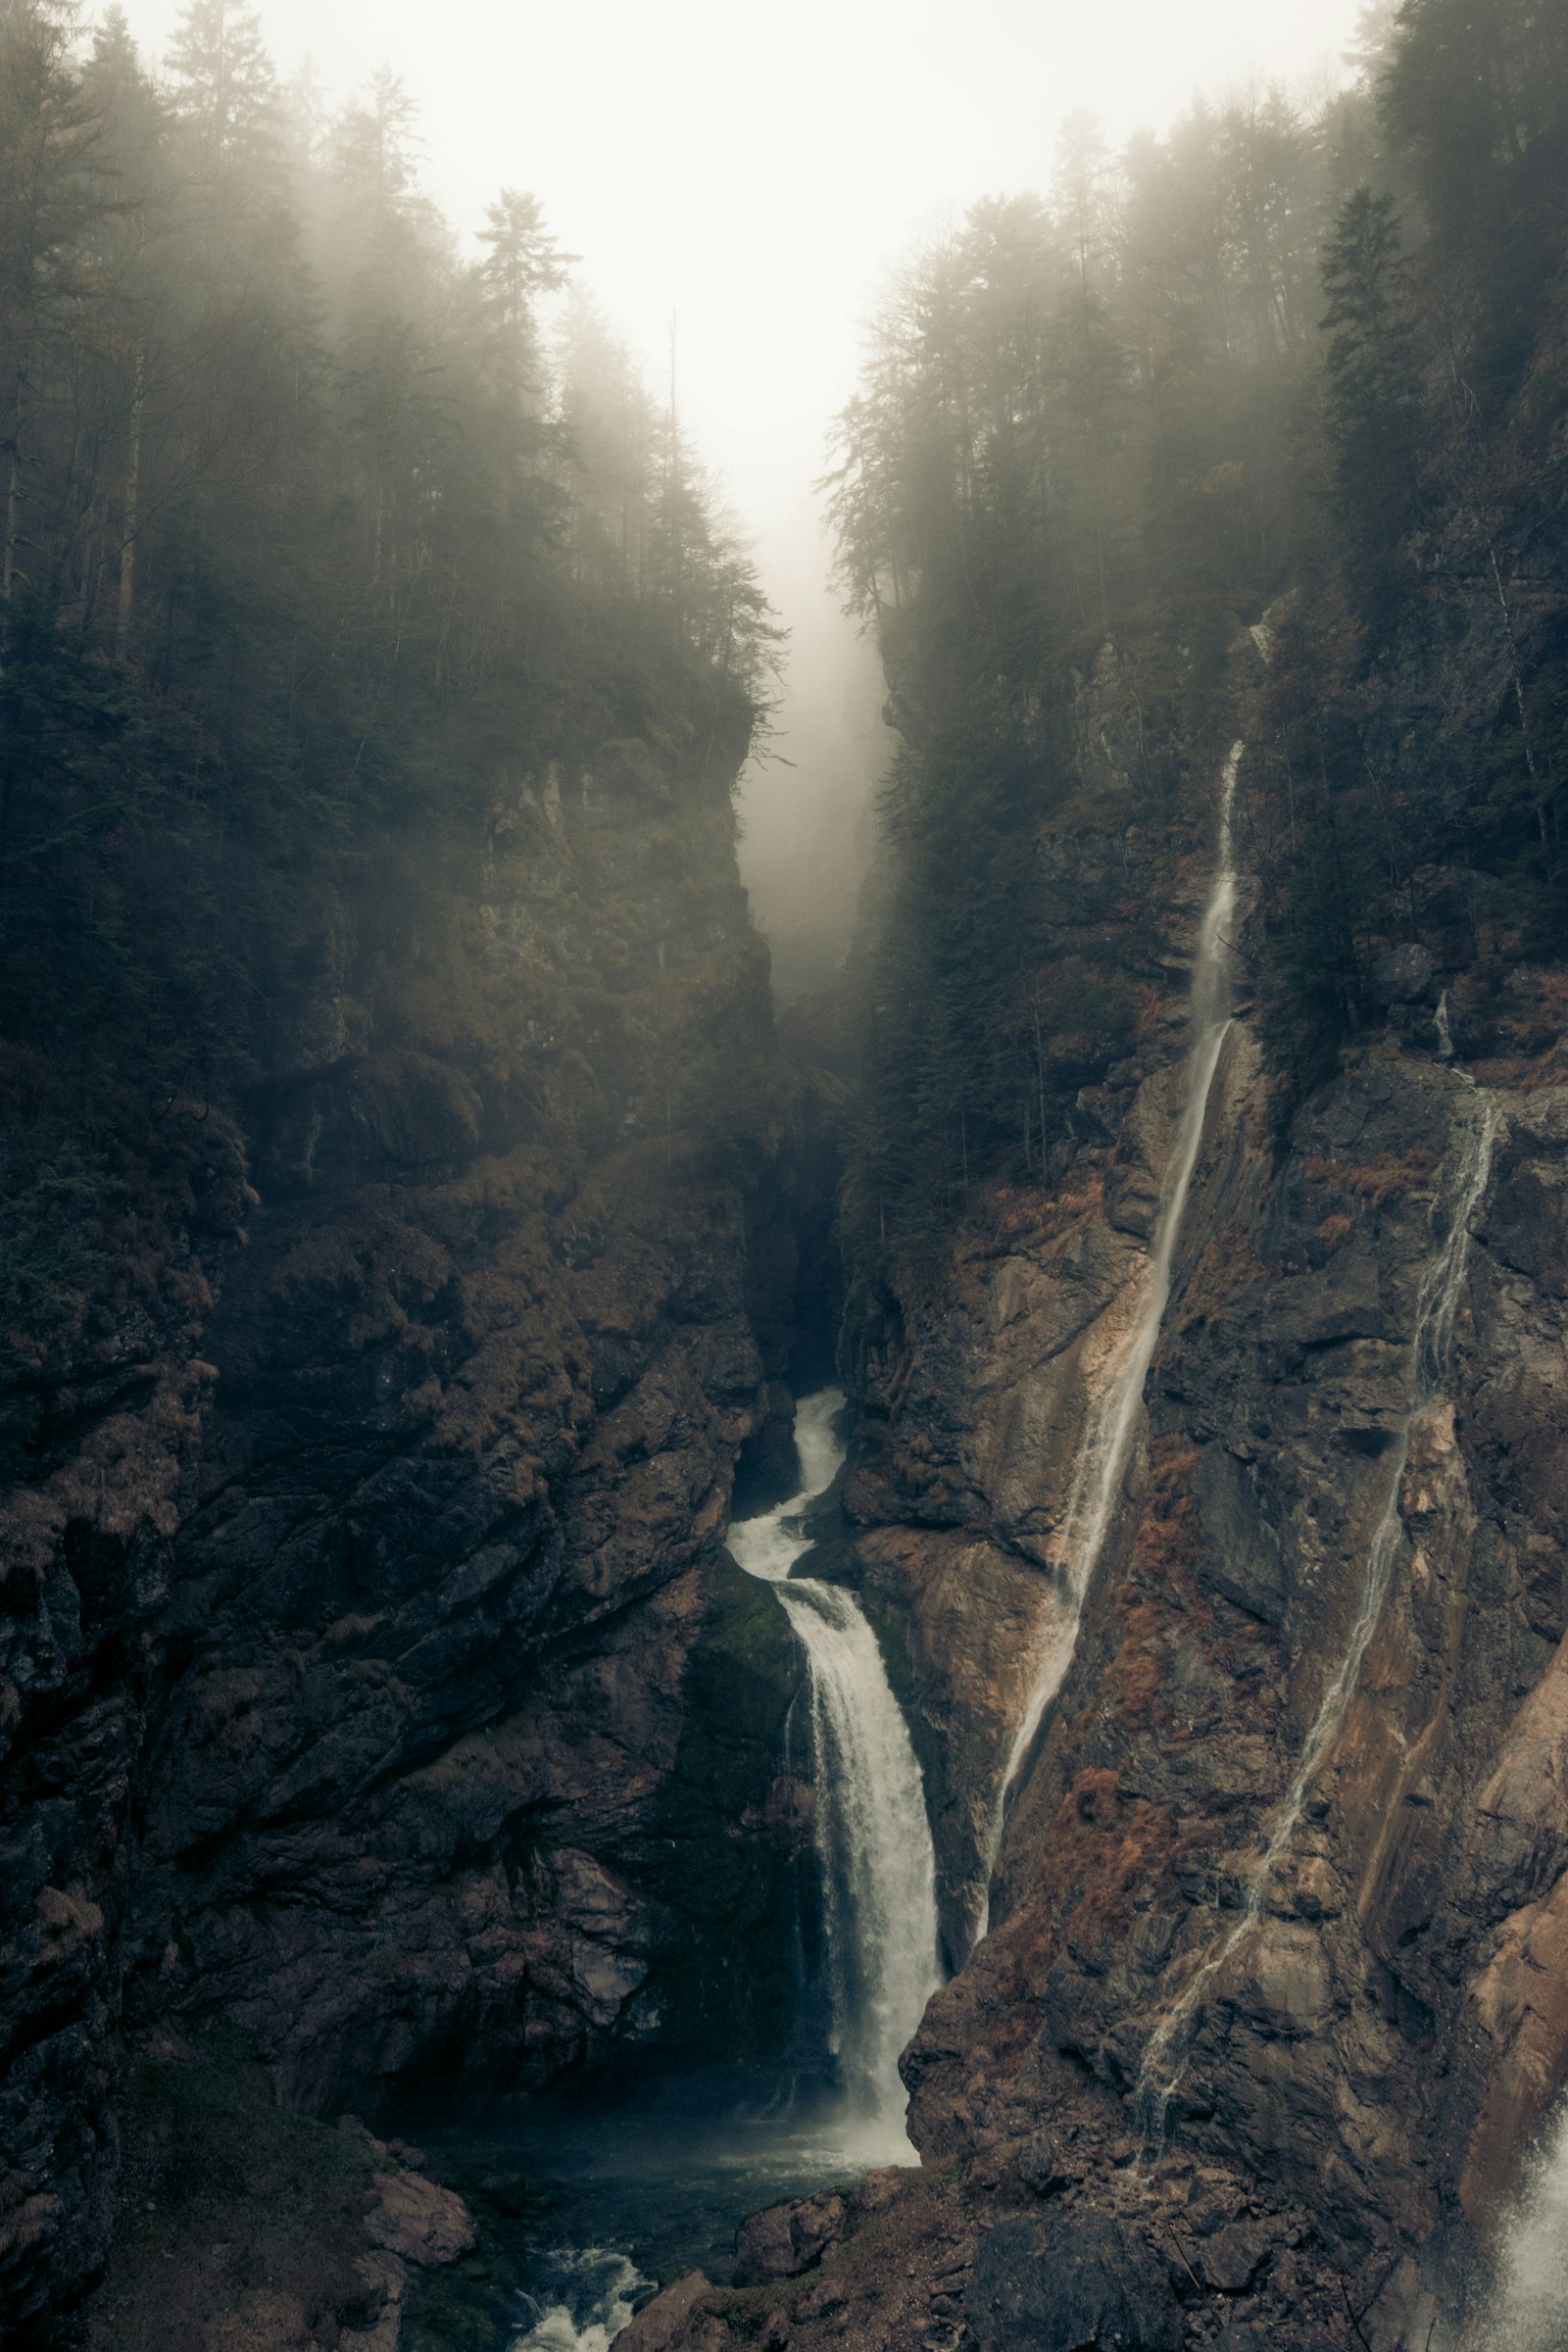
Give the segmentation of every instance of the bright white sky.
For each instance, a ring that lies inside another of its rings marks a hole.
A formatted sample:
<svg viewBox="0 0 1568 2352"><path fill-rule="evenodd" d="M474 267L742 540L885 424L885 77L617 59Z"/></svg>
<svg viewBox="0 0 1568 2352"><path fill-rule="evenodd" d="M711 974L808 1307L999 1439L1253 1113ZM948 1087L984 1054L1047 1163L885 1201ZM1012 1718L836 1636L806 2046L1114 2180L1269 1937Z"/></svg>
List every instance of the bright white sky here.
<svg viewBox="0 0 1568 2352"><path fill-rule="evenodd" d="M762 575L798 636L790 775L769 788L782 808L826 755L816 666L843 636L821 602L826 559L809 499L828 420L853 389L860 321L884 269L932 220L980 196L1047 183L1054 126L1077 106L1096 112L1113 145L1144 124L1163 129L1191 94L1261 75L1320 89L1347 45L1360 6L1353 0L802 0L770 9L737 0L258 0L267 37L283 75L309 52L331 95L345 94L383 62L400 74L421 106L430 188L459 228L468 232L502 184L534 190L597 302L662 381L671 314L676 315L681 416L756 537ZM167 44L180 0L124 0L133 29L154 62ZM753 808L755 865L770 816Z"/></svg>

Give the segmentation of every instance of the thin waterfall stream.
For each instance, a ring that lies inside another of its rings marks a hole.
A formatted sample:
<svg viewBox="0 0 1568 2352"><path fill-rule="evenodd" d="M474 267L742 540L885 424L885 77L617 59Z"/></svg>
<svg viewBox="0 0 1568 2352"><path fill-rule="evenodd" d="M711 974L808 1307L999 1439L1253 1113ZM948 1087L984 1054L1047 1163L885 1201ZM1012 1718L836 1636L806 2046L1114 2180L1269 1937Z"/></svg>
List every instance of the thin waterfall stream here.
<svg viewBox="0 0 1568 2352"><path fill-rule="evenodd" d="M1072 1661L1086 1599L1102 1553L1131 1453L1146 1383L1170 1295L1174 1258L1203 1135L1212 1086L1231 1020L1233 951L1229 939L1237 899L1232 818L1244 744L1230 750L1221 781L1217 858L1200 929L1192 987L1193 1034L1183 1105L1149 1259L1142 1305L1113 1369L1093 1404L1077 1456L1065 1518L1060 1570L1043 1619L1035 1680L1009 1754L993 1814L990 1863L994 1871L1009 1801ZM989 1900L979 1933L983 1936L989 1925Z"/></svg>
<svg viewBox="0 0 1568 2352"><path fill-rule="evenodd" d="M1380 1513L1368 1549L1358 1606L1343 1655L1317 1709L1271 1833L1249 1873L1237 1921L1201 1962L1149 2038L1133 2096L1147 2149L1162 2142L1170 2105L1183 2081L1201 2018L1203 1993L1262 1919L1272 1875L1287 1855L1301 1820L1314 1777L1340 1733L1373 1637L1381 1623L1404 1535L1400 1501L1413 1432L1421 1418L1441 1400L1470 1243L1470 1222L1489 1180L1499 1114L1492 1099L1471 1087L1472 1098L1431 1213L1437 1237L1421 1279L1411 1342L1409 1402L1397 1432Z"/></svg>
<svg viewBox="0 0 1568 2352"><path fill-rule="evenodd" d="M841 1392L830 1388L801 1403L795 1435L803 1472L802 1490L769 1511L732 1526L728 1546L739 1567L772 1587L806 1656L809 1682L818 1847L822 1868L834 2055L843 2083L847 2125L862 2140L868 2161L907 2159L911 2153L903 2124L906 2100L897 2062L941 1980L933 1848L919 1766L873 1631L853 1592L792 1571L812 1546L808 1508L830 1489L846 1457L836 1428L846 1403Z"/></svg>

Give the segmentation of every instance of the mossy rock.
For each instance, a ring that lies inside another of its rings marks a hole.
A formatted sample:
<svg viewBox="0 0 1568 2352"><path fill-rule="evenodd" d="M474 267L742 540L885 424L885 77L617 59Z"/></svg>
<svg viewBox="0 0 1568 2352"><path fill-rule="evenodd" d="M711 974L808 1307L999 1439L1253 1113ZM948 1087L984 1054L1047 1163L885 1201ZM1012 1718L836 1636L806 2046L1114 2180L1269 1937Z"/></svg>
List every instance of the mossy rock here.
<svg viewBox="0 0 1568 2352"><path fill-rule="evenodd" d="M366 2219L372 2200L375 2157L362 2138L280 2109L270 2073L226 2035L184 2057L133 2061L122 2113L124 2147L118 2225L104 2282L83 2315L78 2340L84 2352L208 2352L225 2328L238 2345L252 2322L262 2342L267 2328L300 2322L314 2335L334 2341L341 2327L369 2325L377 2300L355 2267L371 2243Z"/></svg>

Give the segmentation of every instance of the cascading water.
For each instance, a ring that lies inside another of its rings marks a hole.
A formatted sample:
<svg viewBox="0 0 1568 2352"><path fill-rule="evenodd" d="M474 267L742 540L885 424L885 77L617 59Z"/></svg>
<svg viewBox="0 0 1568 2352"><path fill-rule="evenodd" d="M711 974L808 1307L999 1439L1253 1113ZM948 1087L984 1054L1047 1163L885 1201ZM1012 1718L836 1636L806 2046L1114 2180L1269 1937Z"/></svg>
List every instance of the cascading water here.
<svg viewBox="0 0 1568 2352"><path fill-rule="evenodd" d="M1568 2105L1563 2106L1527 2170L1516 2206L1503 2233L1497 2265L1497 2283L1479 2324L1465 2338L1467 2352L1559 2352L1568 2339L1568 2266L1563 2257L1568 2237Z"/></svg>
<svg viewBox="0 0 1568 2352"><path fill-rule="evenodd" d="M1472 1088L1474 1099L1432 1214L1443 1235L1429 1257L1419 1292L1410 1355L1410 1401L1395 1444L1385 1497L1368 1551L1358 1609L1341 1662L1320 1702L1272 1833L1249 1876L1237 1921L1202 1962L1150 2037L1135 2087L1134 2102L1148 2149L1162 2142L1169 2107L1185 2075L1206 1988L1256 1927L1263 1914L1272 1874L1288 1853L1302 1817L1313 1777L1340 1733L1372 1638L1381 1622L1404 1532L1399 1505L1413 1430L1440 1397L1469 1250L1469 1223L1489 1180L1497 1117L1494 1103Z"/></svg>
<svg viewBox="0 0 1568 2352"><path fill-rule="evenodd" d="M608 2352L657 2276L699 2265L719 2278L742 2214L858 2177L870 2165L914 2162L898 2061L940 1979L933 1847L918 1764L871 1628L851 1592L793 1571L823 1526L818 1506L846 1459L837 1429L845 1398L831 1389L802 1401L795 1426L803 1476L800 1491L773 1510L732 1526L729 1547L739 1566L771 1588L801 1642L808 1669L834 2047L845 2095L828 2113L714 2103L710 2087L691 2106L657 2100L634 2113L570 2117L543 2141L535 2125L527 2146L530 2187L548 2180L548 2235L531 2250L509 2339L512 2352Z"/></svg>
<svg viewBox="0 0 1568 2352"><path fill-rule="evenodd" d="M910 2154L903 2124L906 2100L897 2062L941 1980L933 1848L920 1771L872 1629L852 1593L836 1586L790 1573L813 1542L803 1514L833 1483L846 1453L834 1431L845 1399L830 1389L801 1403L795 1428L804 1480L801 1492L761 1516L732 1526L728 1547L742 1569L772 1586L807 1657L835 2048L847 2094L848 2121L860 2137L866 2159L888 2161Z"/></svg>
<svg viewBox="0 0 1568 2352"><path fill-rule="evenodd" d="M1184 1104L1156 1225L1140 1312L1118 1362L1094 1405L1078 1453L1066 1515L1059 1582L1054 1587L1040 1640L1040 1660L1029 1701L1013 1742L994 1812L990 1861L995 1865L1009 1794L1022 1772L1072 1660L1083 1608L1113 1513L1132 1446L1145 1386L1170 1293L1173 1261L1205 1124L1210 1092L1231 1019L1231 949L1228 934L1234 917L1237 884L1233 853L1233 809L1244 745L1237 743L1228 758L1222 779L1217 864L1200 931L1192 994L1193 1039Z"/></svg>
<svg viewBox="0 0 1568 2352"><path fill-rule="evenodd" d="M591 2247L556 2257L550 2285L524 2297L525 2316L521 2332L514 2339L510 2352L605 2352L629 2324L639 2303L656 2285L624 2254L613 2248Z"/></svg>

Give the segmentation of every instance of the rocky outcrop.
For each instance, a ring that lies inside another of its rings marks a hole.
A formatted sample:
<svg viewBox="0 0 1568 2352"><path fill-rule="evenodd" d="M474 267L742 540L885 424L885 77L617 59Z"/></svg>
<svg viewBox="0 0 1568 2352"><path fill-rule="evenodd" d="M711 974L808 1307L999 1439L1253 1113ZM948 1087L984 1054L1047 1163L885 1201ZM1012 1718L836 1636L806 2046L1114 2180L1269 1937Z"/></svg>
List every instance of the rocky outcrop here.
<svg viewBox="0 0 1568 2352"><path fill-rule="evenodd" d="M792 2028L791 1924L810 1847L805 1800L787 1775L782 1729L800 1670L773 1612L721 1555L733 1468L785 1366L802 1222L831 1145L835 1095L785 1073L773 1045L765 962L735 877L729 787L740 746L696 737L674 749L619 738L507 788L479 855L323 944L240 1117L169 1104L155 1168L126 1183L135 1281L101 1282L68 1351L24 1365L12 1391L2 1639L5 2100L0 2107L0 2298L13 2323L65 2302L102 2260L116 2161L117 2027L240 2028L294 2105L324 2113L457 2072L494 2088L538 2085L620 2053L779 2049Z"/></svg>
<svg viewBox="0 0 1568 2352"><path fill-rule="evenodd" d="M461 2198L426 2176L422 2152L382 2142L352 2117L336 2128L284 2112L266 2070L229 2046L196 2047L160 2029L131 2063L122 2087L121 2214L103 2285L76 2321L68 2339L87 2352L157 2352L189 2345L193 2352L305 2352L331 2344L350 2352L396 2352L417 2287L462 2262L475 2243L475 2225Z"/></svg>
<svg viewBox="0 0 1568 2352"><path fill-rule="evenodd" d="M954 2346L1223 2343L1227 2352L1318 2352L1353 2341L1387 2352L1449 2343L1533 2137L1568 2080L1568 2021L1559 1998L1564 1913L1562 1406L1568 1119L1552 979L1513 991L1505 1045L1474 1010L1446 1035L1431 1017L1437 978L1402 963L1388 985L1430 1001L1367 1039L1331 1081L1291 1108L1266 1076L1245 1004L1223 1049L1142 1421L1059 1693L1004 1808L999 1802L1015 1725L1062 1616L1063 1543L1081 1436L1135 1315L1180 1095L1186 1032L1175 940L1192 925L1192 875L1151 884L1141 948L1149 971L1133 1054L1079 1093L1048 1189L993 1187L944 1252L855 1309L865 1450L850 1489L861 1584L893 1639L932 1791L955 1977L932 2003L904 2064L927 2180L956 2180L976 2236L967 2280L953 2294L907 2189L884 2220L897 2312L848 2246L825 2253L811 2294L757 2287L703 2306L712 2342ZM1434 1280L1452 1267L1451 1322L1434 1337Z"/></svg>
<svg viewBox="0 0 1568 2352"><path fill-rule="evenodd" d="M1135 2095L1150 2039L1199 1982L1191 2039L1173 2073L1172 2139L1300 2205L1351 2268L1428 2241L1464 2207L1479 2224L1511 2184L1525 2139L1568 2071L1568 2049L1524 1952L1549 1946L1561 1830L1552 1787L1554 1654L1562 1636L1557 1472L1550 1456L1564 1336L1559 1298L1519 1265L1558 1247L1550 1218L1503 1245L1522 1200L1555 1199L1568 1100L1555 1090L1497 1098L1500 1138L1477 1219L1448 1384L1397 1444L1411 1396L1410 1347L1444 1171L1463 1146L1475 1101L1464 1076L1398 1055L1371 1056L1301 1111L1282 1158L1265 1149L1246 1036L1238 1036L1214 1124L1179 1290L1149 1392L1149 1438L1038 1764L1008 1816L993 1936L935 2006L909 2059L918 2130L929 2145L960 2151L1089 2100L1121 2105L1136 2129ZM1298 1831L1267 1872L1254 1921L1243 1926L1262 1848L1365 1602L1367 1562L1388 1501L1391 1456L1397 1460L1398 1562L1346 1708L1314 1770Z"/></svg>

